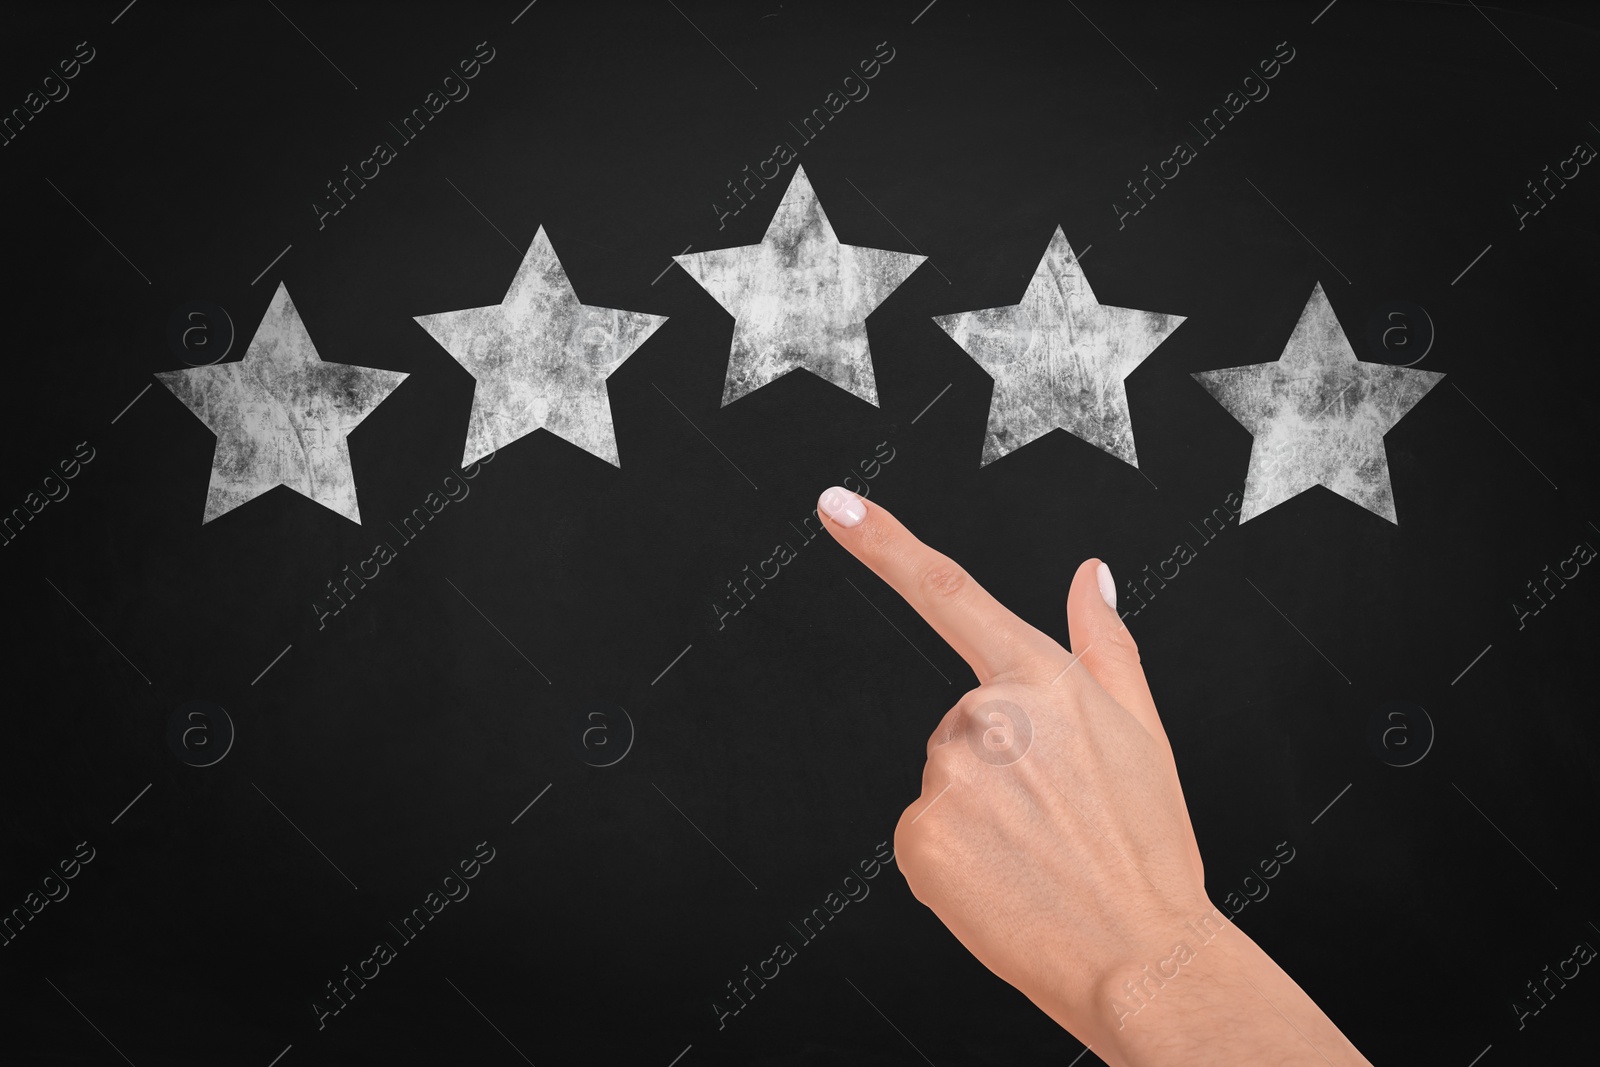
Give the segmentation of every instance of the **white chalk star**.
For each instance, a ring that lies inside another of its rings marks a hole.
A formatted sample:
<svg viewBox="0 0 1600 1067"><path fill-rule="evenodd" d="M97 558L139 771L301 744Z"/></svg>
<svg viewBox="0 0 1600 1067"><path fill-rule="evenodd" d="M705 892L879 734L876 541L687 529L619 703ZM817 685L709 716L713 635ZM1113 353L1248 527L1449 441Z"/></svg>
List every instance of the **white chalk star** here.
<svg viewBox="0 0 1600 1067"><path fill-rule="evenodd" d="M1321 485L1393 523L1398 524L1383 437L1442 377L1443 373L1358 361L1319 282L1315 286L1278 362L1200 372L1193 375L1253 436L1240 522L1251 519L1315 485Z"/></svg>
<svg viewBox="0 0 1600 1067"><path fill-rule="evenodd" d="M661 316L581 304L541 225L500 304L423 316L414 319L477 380L462 461L464 466L542 427L615 466L621 466L605 379L667 319Z"/></svg>
<svg viewBox="0 0 1600 1067"><path fill-rule="evenodd" d="M1096 298L1066 237L1058 226L1019 304L938 317L934 320L995 379L980 467L1059 427L1134 466L1138 466L1124 380L1186 317L1101 304Z"/></svg>
<svg viewBox="0 0 1600 1067"><path fill-rule="evenodd" d="M724 391L723 406L791 371L804 368L875 406L878 400L864 319L927 257L840 243L803 171L798 165L761 243L673 257L736 318Z"/></svg>
<svg viewBox="0 0 1600 1067"><path fill-rule="evenodd" d="M155 374L217 437L203 524L283 484L353 521L361 522L346 436L407 377L407 373L322 361L281 282L241 361Z"/></svg>

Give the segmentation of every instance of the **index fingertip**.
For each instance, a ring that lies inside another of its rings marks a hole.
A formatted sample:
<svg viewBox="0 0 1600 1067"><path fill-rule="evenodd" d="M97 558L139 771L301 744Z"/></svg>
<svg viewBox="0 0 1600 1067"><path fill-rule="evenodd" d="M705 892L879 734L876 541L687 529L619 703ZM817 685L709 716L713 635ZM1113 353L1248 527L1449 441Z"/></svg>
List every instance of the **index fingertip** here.
<svg viewBox="0 0 1600 1067"><path fill-rule="evenodd" d="M842 527L854 527L866 518L866 507L864 499L841 486L833 486L823 492L819 498L818 511L827 518Z"/></svg>

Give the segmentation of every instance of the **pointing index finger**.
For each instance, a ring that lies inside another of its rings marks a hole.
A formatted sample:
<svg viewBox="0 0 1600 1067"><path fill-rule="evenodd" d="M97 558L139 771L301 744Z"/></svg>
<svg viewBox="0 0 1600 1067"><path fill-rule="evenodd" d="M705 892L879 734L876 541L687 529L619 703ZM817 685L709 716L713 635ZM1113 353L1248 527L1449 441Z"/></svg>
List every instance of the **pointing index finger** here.
<svg viewBox="0 0 1600 1067"><path fill-rule="evenodd" d="M958 563L920 541L886 509L840 487L831 487L820 496L818 510L835 539L900 594L970 666L982 684L1002 675L1028 675L1036 665L1050 673L1058 671L1066 654L1059 644L1014 614L977 583Z"/></svg>

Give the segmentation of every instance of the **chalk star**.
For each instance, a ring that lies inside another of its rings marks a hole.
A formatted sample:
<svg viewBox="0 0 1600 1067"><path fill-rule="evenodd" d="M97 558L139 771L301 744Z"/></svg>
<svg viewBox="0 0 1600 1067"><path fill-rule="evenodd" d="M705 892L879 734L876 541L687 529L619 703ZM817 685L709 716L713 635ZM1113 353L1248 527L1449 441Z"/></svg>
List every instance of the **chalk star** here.
<svg viewBox="0 0 1600 1067"><path fill-rule="evenodd" d="M1443 373L1358 361L1319 282L1314 287L1279 361L1203 372L1192 375L1254 436L1240 519L1244 522L1318 484L1398 525L1383 437L1442 377Z"/></svg>
<svg viewBox="0 0 1600 1067"><path fill-rule="evenodd" d="M476 379L462 463L463 467L541 428L620 468L620 459L605 380L667 319L663 316L588 305L580 302L544 230L540 226L500 304L414 317L425 330Z"/></svg>
<svg viewBox="0 0 1600 1067"><path fill-rule="evenodd" d="M1124 380L1186 317L1100 304L1061 228L1057 227L1019 304L936 317L935 321L995 379L980 467L1060 428L1136 467L1138 463Z"/></svg>
<svg viewBox="0 0 1600 1067"><path fill-rule="evenodd" d="M802 167L798 166L760 243L673 257L736 319L722 402L723 407L794 369L805 369L875 406L878 399L864 319L927 257L839 242Z"/></svg>
<svg viewBox="0 0 1600 1067"><path fill-rule="evenodd" d="M361 523L346 436L409 375L401 372L322 361L282 282L240 361L155 374L217 437L202 525L283 484L354 522Z"/></svg>

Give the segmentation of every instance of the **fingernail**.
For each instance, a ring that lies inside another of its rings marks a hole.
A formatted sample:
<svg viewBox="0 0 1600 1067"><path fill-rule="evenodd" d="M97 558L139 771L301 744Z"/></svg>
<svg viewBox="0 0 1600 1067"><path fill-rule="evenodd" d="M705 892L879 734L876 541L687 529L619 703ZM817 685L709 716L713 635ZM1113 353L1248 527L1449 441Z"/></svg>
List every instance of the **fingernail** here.
<svg viewBox="0 0 1600 1067"><path fill-rule="evenodd" d="M852 492L837 486L827 490L820 499L820 505L825 515L844 527L852 527L864 520L866 512L863 502Z"/></svg>
<svg viewBox="0 0 1600 1067"><path fill-rule="evenodd" d="M1112 610L1116 610L1117 600L1117 592L1111 572L1106 563L1100 562L1097 568L1097 583L1103 599Z"/></svg>

